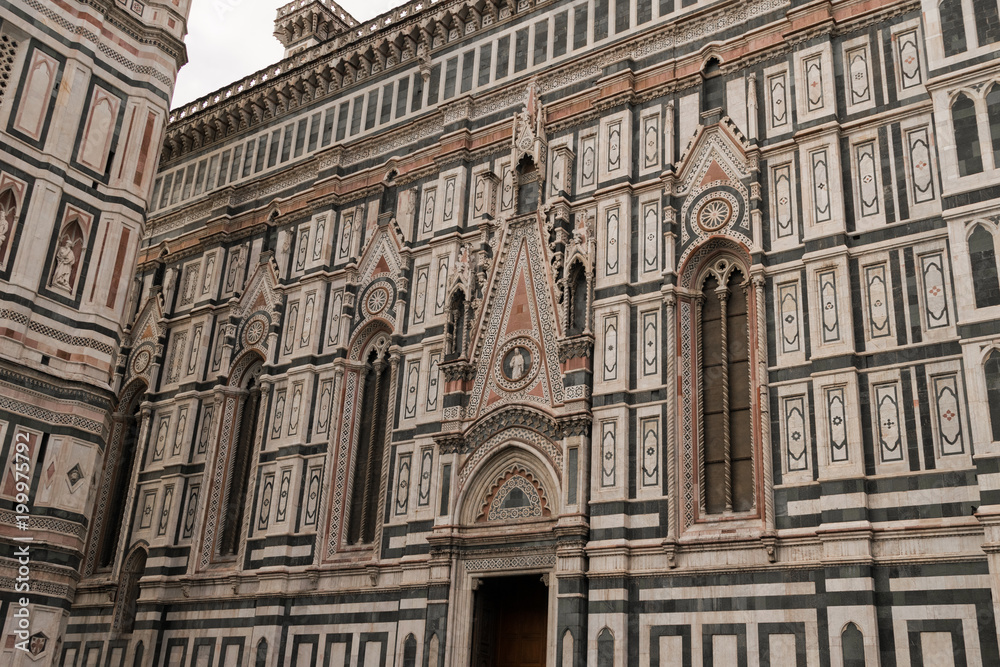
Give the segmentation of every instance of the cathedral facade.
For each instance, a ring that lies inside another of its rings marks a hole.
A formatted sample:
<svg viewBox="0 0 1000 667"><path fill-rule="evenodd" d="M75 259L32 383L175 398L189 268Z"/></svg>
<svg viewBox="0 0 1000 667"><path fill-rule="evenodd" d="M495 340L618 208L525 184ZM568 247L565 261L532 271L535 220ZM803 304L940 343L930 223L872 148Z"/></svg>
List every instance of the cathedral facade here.
<svg viewBox="0 0 1000 667"><path fill-rule="evenodd" d="M282 61L171 112L163 134L158 170L134 167L135 147L110 152L111 176L62 199L46 184L46 205L78 226L25 223L21 192L42 190L26 167L0 166L11 184L15 254L32 288L19 297L9 274L3 298L34 314L51 301L81 314L42 327L36 314L2 332L5 374L73 380L46 395L47 418L2 412L4 480L33 436L30 527L74 524L36 537L35 553L64 585L31 601L53 618L40 652L16 652L17 597L5 597L4 651L26 664L198 666L757 666L836 667L1000 664L1000 259L1000 12L997 1L415 0L360 23L332 0L297 0L278 9L274 34L286 48ZM37 89L23 48L15 53L0 122L26 162L34 139L14 103ZM74 125L58 148L74 175L105 154ZM83 221L134 210L133 244ZM98 94L84 76L73 90L51 86L78 106ZM103 325L110 331L103 357L82 339ZM187 11L153 2L144 9L180 22ZM29 354L31 331L65 340ZM35 37L39 54L59 62L50 33ZM15 516L18 500L4 486L1 510Z"/></svg>

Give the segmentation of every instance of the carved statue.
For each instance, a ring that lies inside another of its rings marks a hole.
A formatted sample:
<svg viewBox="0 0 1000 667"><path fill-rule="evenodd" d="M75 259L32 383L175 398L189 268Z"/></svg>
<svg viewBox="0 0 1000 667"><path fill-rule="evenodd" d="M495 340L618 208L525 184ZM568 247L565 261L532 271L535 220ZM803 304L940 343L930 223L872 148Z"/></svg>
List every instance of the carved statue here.
<svg viewBox="0 0 1000 667"><path fill-rule="evenodd" d="M55 256L56 266L52 279L52 284L57 287L70 291L72 288L71 282L73 270L76 264L77 258L73 248L74 244L72 239L68 235L63 237Z"/></svg>

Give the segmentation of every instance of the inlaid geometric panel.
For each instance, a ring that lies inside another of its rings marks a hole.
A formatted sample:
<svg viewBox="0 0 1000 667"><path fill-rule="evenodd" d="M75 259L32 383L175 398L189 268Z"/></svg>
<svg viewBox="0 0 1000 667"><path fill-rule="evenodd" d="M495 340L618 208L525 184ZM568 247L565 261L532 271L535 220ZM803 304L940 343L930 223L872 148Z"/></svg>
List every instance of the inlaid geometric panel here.
<svg viewBox="0 0 1000 667"><path fill-rule="evenodd" d="M286 389L281 389L274 392L274 405L271 424L271 431L270 436L272 440L281 437L282 426L284 422L286 406Z"/></svg>
<svg viewBox="0 0 1000 667"><path fill-rule="evenodd" d="M320 496L320 489L322 481L322 466L314 466L309 469L308 479L304 501L303 526L315 526L317 522L319 500Z"/></svg>
<svg viewBox="0 0 1000 667"><path fill-rule="evenodd" d="M291 354L295 341L298 319L300 305L298 300L289 302L287 313L285 321L286 325L282 352L286 355Z"/></svg>
<svg viewBox="0 0 1000 667"><path fill-rule="evenodd" d="M187 539L192 536L194 525L198 510L198 503L200 492L200 484L192 484L189 490L187 501L185 505L182 534L182 538Z"/></svg>
<svg viewBox="0 0 1000 667"><path fill-rule="evenodd" d="M846 51L845 57L847 68L845 75L847 82L849 106L868 102L873 99L871 83L869 73L869 61L868 48L865 44Z"/></svg>
<svg viewBox="0 0 1000 667"><path fill-rule="evenodd" d="M776 237L780 239L793 237L795 233L795 215L792 197L792 166L790 162L771 168L771 196L773 204L773 212Z"/></svg>
<svg viewBox="0 0 1000 667"><path fill-rule="evenodd" d="M420 470L419 475L417 503L418 507L424 507L429 506L431 495L431 481L433 465L433 447L423 447L420 453Z"/></svg>
<svg viewBox="0 0 1000 667"><path fill-rule="evenodd" d="M641 439L639 445L641 449L641 487L656 487L659 483L660 440L659 431L659 419L655 417L641 419L639 435Z"/></svg>
<svg viewBox="0 0 1000 667"><path fill-rule="evenodd" d="M875 434L879 453L880 461L884 463L903 461L904 452L901 422L900 390L898 382L879 384L873 387L874 409L876 417Z"/></svg>
<svg viewBox="0 0 1000 667"><path fill-rule="evenodd" d="M407 367L404 388L403 413L403 417L408 419L416 416L417 408L417 400L418 384L420 373L420 360L409 361Z"/></svg>
<svg viewBox="0 0 1000 667"><path fill-rule="evenodd" d="M660 233L659 212L658 201L642 203L642 250L641 273L656 273L660 270L659 247L658 241Z"/></svg>
<svg viewBox="0 0 1000 667"><path fill-rule="evenodd" d="M841 340L839 313L839 309L835 271L821 271L817 276L819 288L821 312L822 340L825 344Z"/></svg>
<svg viewBox="0 0 1000 667"><path fill-rule="evenodd" d="M299 348L308 346L311 336L313 325L315 305L316 305L316 292L311 292L306 295L305 304L303 310L303 318L300 336L299 337Z"/></svg>
<svg viewBox="0 0 1000 667"><path fill-rule="evenodd" d="M337 290L332 294L329 319L327 324L328 330L328 346L334 346L338 345L340 341L341 319L343 304L343 290Z"/></svg>
<svg viewBox="0 0 1000 667"><path fill-rule="evenodd" d="M943 252L933 252L919 257L920 272L923 295L923 311L927 330L931 330L949 326L950 322L948 303L948 295L945 283L945 270Z"/></svg>
<svg viewBox="0 0 1000 667"><path fill-rule="evenodd" d="M963 454L965 450L961 414L960 392L957 373L950 373L935 376L931 378L937 424L938 446L939 456L945 456Z"/></svg>
<svg viewBox="0 0 1000 667"><path fill-rule="evenodd" d="M433 233L437 201L437 191L436 187L424 188L423 195L423 200L420 212L420 232L421 236L426 236Z"/></svg>
<svg viewBox="0 0 1000 667"><path fill-rule="evenodd" d="M658 333L658 310L653 310L641 313L641 329L642 353L640 367L642 377L656 376L659 370L658 363L659 338Z"/></svg>
<svg viewBox="0 0 1000 667"><path fill-rule="evenodd" d="M810 152L810 163L812 174L814 219L815 223L822 223L832 219L831 196L829 189L829 165L827 149Z"/></svg>
<svg viewBox="0 0 1000 667"><path fill-rule="evenodd" d="M356 211L353 210L348 212L343 213L341 217L341 224L340 237L337 249L337 260L344 260L350 257L355 229L355 223Z"/></svg>
<svg viewBox="0 0 1000 667"><path fill-rule="evenodd" d="M847 429L847 421L848 417L846 405L845 388L844 386L826 388L825 393L828 433L830 448L830 461L835 463L849 461L849 456Z"/></svg>
<svg viewBox="0 0 1000 667"><path fill-rule="evenodd" d="M455 213L457 177L452 177L445 180L444 195L443 220L446 223L454 223Z"/></svg>
<svg viewBox="0 0 1000 667"><path fill-rule="evenodd" d="M442 356L441 351L430 353L429 360L429 370L427 376L426 399L425 412L432 412L436 410L438 406L439 388L439 366Z"/></svg>
<svg viewBox="0 0 1000 667"><path fill-rule="evenodd" d="M864 217L878 214L880 210L879 199L878 161L874 141L869 141L855 146L855 165L860 216Z"/></svg>
<svg viewBox="0 0 1000 667"><path fill-rule="evenodd" d="M642 163L644 169L653 169L659 166L660 150L660 116L657 112L656 114L642 117Z"/></svg>
<svg viewBox="0 0 1000 667"><path fill-rule="evenodd" d="M315 431L317 435L324 435L329 433L331 419L333 383L333 379L329 379L321 381L316 402L316 422Z"/></svg>
<svg viewBox="0 0 1000 667"><path fill-rule="evenodd" d="M275 475L272 471L271 473L264 474L261 486L260 497L260 510L257 525L257 530L262 531L266 530L269 524L273 499Z"/></svg>
<svg viewBox="0 0 1000 667"><path fill-rule="evenodd" d="M891 336L891 314L889 302L890 292L887 283L887 268L885 264L864 267L864 282L866 293L867 311L866 315L869 337L873 339Z"/></svg>
<svg viewBox="0 0 1000 667"><path fill-rule="evenodd" d="M906 139L910 177L911 194L914 203L922 203L934 200L934 176L931 164L931 155L932 151L927 126L906 131Z"/></svg>
<svg viewBox="0 0 1000 667"><path fill-rule="evenodd" d="M446 292L448 280L449 264L449 256L443 256L438 258L437 267L437 274L435 292L435 314L438 315L444 312L446 305Z"/></svg>
<svg viewBox="0 0 1000 667"><path fill-rule="evenodd" d="M787 72L780 72L767 77L767 88L770 105L769 114L769 125L774 129L783 128L789 125L788 94Z"/></svg>
<svg viewBox="0 0 1000 667"><path fill-rule="evenodd" d="M413 324L422 324L424 320L426 309L428 284L429 282L429 266L425 265L417 268L415 273L413 299Z"/></svg>
<svg viewBox="0 0 1000 667"><path fill-rule="evenodd" d="M806 58L803 62L803 68L805 76L806 96L807 110L811 112L820 110L824 107L823 84L823 76L824 76L820 53Z"/></svg>
<svg viewBox="0 0 1000 667"><path fill-rule="evenodd" d="M901 90L906 90L920 85L923 81L920 59L920 43L917 28L896 33L894 39L896 46L896 64L899 70Z"/></svg>
<svg viewBox="0 0 1000 667"><path fill-rule="evenodd" d="M289 407L288 416L287 436L297 435L299 424L304 390L302 382L298 382L293 385Z"/></svg>
<svg viewBox="0 0 1000 667"><path fill-rule="evenodd" d="M408 503L412 454L406 453L399 456L396 480L395 495L395 509L394 513L397 515L404 515L407 511Z"/></svg>
<svg viewBox="0 0 1000 667"><path fill-rule="evenodd" d="M605 233L604 237L605 245L605 275L609 276L618 275L620 268L620 263L619 250L620 244L619 239L621 210L620 206L614 206L609 208L605 212Z"/></svg>
<svg viewBox="0 0 1000 667"><path fill-rule="evenodd" d="M171 484L164 487L164 495L160 510L157 528L157 536L164 536L166 533L171 513L175 486Z"/></svg>
<svg viewBox="0 0 1000 667"><path fill-rule="evenodd" d="M605 316L604 321L602 379L606 381L618 380L618 318L617 314L612 314Z"/></svg>
<svg viewBox="0 0 1000 667"><path fill-rule="evenodd" d="M799 283L795 281L779 285L778 290L780 345L782 353L800 352L801 344L799 308Z"/></svg>
<svg viewBox="0 0 1000 667"><path fill-rule="evenodd" d="M617 467L616 453L617 439L617 422L613 420L606 420L601 423L600 466L600 484L602 488L614 487L616 483Z"/></svg>
<svg viewBox="0 0 1000 667"><path fill-rule="evenodd" d="M278 490L275 517L275 523L280 524L285 522L288 516L288 505L291 489L291 468L282 468Z"/></svg>
<svg viewBox="0 0 1000 667"><path fill-rule="evenodd" d="M782 427L786 456L786 465L789 472L809 470L809 441L806 423L807 403L804 395L783 397L782 402Z"/></svg>
<svg viewBox="0 0 1000 667"><path fill-rule="evenodd" d="M596 183L597 162L596 153L596 143L597 139L596 135L592 135L580 138L580 161L581 187L586 188L593 187Z"/></svg>

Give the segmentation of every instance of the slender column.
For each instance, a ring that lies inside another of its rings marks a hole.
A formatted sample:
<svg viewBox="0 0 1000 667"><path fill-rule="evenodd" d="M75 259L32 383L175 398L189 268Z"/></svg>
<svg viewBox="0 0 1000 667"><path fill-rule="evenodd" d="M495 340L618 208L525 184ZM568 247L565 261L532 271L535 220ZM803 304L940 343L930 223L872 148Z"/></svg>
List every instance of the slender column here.
<svg viewBox="0 0 1000 667"><path fill-rule="evenodd" d="M698 410L699 422L701 422L698 452L699 478L699 498L700 508L702 512L706 511L707 505L707 492L705 476L705 443L703 417L704 413L704 394L705 390L702 365L703 357L703 331L702 312L704 299L704 295L699 295L694 300L695 311L694 320L697 324L698 335L696 337L696 366L698 381Z"/></svg>
<svg viewBox="0 0 1000 667"><path fill-rule="evenodd" d="M723 446L724 477L725 491L725 510L728 514L733 509L731 471L731 441L730 434L728 352L727 301L729 293L726 285L721 285L716 291L720 306L721 383Z"/></svg>
<svg viewBox="0 0 1000 667"><path fill-rule="evenodd" d="M775 525L772 490L773 482L772 477L769 402L769 394L768 385L765 311L764 276L759 274L753 277L754 297L754 306L756 318L757 354L757 390L759 397L759 417L761 421L759 450L762 456L763 488L762 492L764 507L765 529L773 532ZM755 470L752 470L753 479L755 479ZM753 457L751 465L755 466Z"/></svg>
<svg viewBox="0 0 1000 667"><path fill-rule="evenodd" d="M382 373L385 363L382 359L378 359L374 362L375 384L374 390L375 402L375 413L372 417L369 432L369 446L365 463L365 479L362 500L360 542L366 542L369 537L368 530L370 506L370 490L374 481L374 459L378 424L377 413L377 402L381 392Z"/></svg>

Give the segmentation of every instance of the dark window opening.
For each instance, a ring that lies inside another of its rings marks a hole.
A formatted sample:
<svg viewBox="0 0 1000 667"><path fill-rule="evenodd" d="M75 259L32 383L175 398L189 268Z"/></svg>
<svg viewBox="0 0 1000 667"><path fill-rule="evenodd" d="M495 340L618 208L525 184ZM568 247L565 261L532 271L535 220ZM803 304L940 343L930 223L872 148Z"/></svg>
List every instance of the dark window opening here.
<svg viewBox="0 0 1000 667"><path fill-rule="evenodd" d="M952 106L952 113L959 170L961 176L983 172L983 166L981 150L978 133L978 126L974 102L964 94L959 94Z"/></svg>
<svg viewBox="0 0 1000 667"><path fill-rule="evenodd" d="M998 274L995 245L995 241L993 235L981 225L977 225L968 241L973 280L973 288L976 308L1000 305L1000 278Z"/></svg>
<svg viewBox="0 0 1000 667"><path fill-rule="evenodd" d="M370 354L364 371L361 418L355 456L354 473L348 529L348 544L369 544L374 539L377 516L380 478L386 428L386 421L390 385L390 365L386 357L373 350Z"/></svg>
<svg viewBox="0 0 1000 667"><path fill-rule="evenodd" d="M256 368L247 372L246 394L241 398L238 419L239 429L235 436L234 445L228 478L228 490L224 512L219 552L224 557L238 554L240 535L246 509L247 491L260 404L261 393L256 379L260 368L259 363Z"/></svg>

